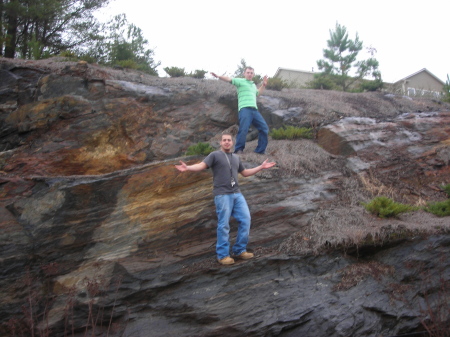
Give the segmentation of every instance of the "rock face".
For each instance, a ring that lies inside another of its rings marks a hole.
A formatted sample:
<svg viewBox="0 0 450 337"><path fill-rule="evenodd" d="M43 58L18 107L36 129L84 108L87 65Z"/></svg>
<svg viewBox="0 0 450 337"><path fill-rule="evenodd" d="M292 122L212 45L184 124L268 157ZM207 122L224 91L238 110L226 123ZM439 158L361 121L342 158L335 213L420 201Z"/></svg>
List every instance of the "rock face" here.
<svg viewBox="0 0 450 337"><path fill-rule="evenodd" d="M287 125L310 126L316 130L317 140L269 141L268 156L278 167L239 181L252 213L251 247L257 258L221 268L215 260L215 218L210 171L182 174L173 167L181 159L193 164L203 157L182 157L188 146L203 140L217 146L218 135L225 129L237 130L236 98L233 88L217 81L155 78L129 71L107 69L83 63L8 61L0 59L0 184L1 320L0 335L30 335L30 328L50 336L84 335L87 330L103 336L366 336L403 334L431 328L448 329L448 300L450 220L419 211L393 220L380 220L367 213L359 203L381 193L412 204L446 199L440 186L450 183L450 107L435 101L386 96L382 93L349 94L306 90L277 93L269 91L259 99L260 109L272 128ZM248 167L259 164L264 158L250 152L256 145L251 134L243 160Z"/></svg>

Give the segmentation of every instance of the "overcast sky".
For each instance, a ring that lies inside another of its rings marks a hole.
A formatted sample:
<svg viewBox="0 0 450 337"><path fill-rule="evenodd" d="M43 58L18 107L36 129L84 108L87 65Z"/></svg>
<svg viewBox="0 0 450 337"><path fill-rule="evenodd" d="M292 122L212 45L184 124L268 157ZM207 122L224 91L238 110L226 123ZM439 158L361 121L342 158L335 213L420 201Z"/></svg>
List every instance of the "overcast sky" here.
<svg viewBox="0 0 450 337"><path fill-rule="evenodd" d="M288 0L226 0L222 1L202 0L113 0L103 15L110 16L125 13L129 22L141 28L149 43L148 47L154 50L154 59L162 62L158 70L160 76L167 76L163 68L173 66L183 68L188 72L198 69L232 75L243 58L259 74L273 77L279 67L310 71L318 71L316 61L323 57L323 50L337 22L346 27L351 39L358 33L365 46L377 49L375 57L379 62L383 81L394 82L425 68L445 82L450 71L450 40L448 0L413 1L395 0L364 1L344 0L300 1ZM370 56L364 49L359 55L364 60Z"/></svg>

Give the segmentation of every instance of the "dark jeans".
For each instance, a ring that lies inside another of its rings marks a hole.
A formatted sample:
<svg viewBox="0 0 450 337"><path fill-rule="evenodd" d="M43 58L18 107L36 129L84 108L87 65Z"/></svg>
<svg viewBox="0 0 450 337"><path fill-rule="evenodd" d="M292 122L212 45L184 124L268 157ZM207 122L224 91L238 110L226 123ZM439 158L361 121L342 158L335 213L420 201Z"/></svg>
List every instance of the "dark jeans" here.
<svg viewBox="0 0 450 337"><path fill-rule="evenodd" d="M235 152L239 151L243 151L245 147L246 137L251 124L253 124L259 132L258 135L258 144L254 152L264 154L268 143L268 138L269 128L267 124L262 116L258 110L254 108L242 108L239 112L239 130L236 139Z"/></svg>

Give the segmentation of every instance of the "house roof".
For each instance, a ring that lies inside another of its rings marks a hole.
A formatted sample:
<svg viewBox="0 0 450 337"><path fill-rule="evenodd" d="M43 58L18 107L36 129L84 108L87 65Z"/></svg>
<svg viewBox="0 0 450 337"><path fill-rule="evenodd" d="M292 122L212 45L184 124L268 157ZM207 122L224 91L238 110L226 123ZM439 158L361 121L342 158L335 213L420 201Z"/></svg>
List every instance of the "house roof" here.
<svg viewBox="0 0 450 337"><path fill-rule="evenodd" d="M422 72L425 72L435 79L437 81L443 85L445 85L445 82L444 82L425 68L422 69L414 73L395 82L393 84L399 83L409 79L410 78ZM279 67L273 77L277 77L280 73L282 70L296 73L317 74L317 72L294 69L289 68Z"/></svg>
<svg viewBox="0 0 450 337"><path fill-rule="evenodd" d="M425 72L444 85L446 84L440 79L425 68L422 69L410 75L395 82L396 83L404 81L422 72Z"/></svg>
<svg viewBox="0 0 450 337"><path fill-rule="evenodd" d="M315 72L311 71L307 71L295 69L280 67L279 67L276 72L274 76L275 78L283 70L291 72L303 73L316 74Z"/></svg>

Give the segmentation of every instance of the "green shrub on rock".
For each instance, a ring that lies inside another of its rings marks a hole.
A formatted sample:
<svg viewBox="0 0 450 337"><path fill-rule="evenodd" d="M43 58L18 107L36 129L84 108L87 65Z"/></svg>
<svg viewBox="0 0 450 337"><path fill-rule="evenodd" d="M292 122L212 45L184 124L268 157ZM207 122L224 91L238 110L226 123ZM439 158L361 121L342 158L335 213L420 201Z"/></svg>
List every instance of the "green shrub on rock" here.
<svg viewBox="0 0 450 337"><path fill-rule="evenodd" d="M386 218L395 217L402 213L418 209L409 205L398 203L389 198L382 196L378 196L368 203L363 204L366 209L373 214L382 218Z"/></svg>
<svg viewBox="0 0 450 337"><path fill-rule="evenodd" d="M186 155L203 155L205 156L214 151L216 150L208 143L204 143L200 142L199 143L189 146L189 148L187 150Z"/></svg>
<svg viewBox="0 0 450 337"><path fill-rule="evenodd" d="M450 216L450 199L448 199L440 202L430 203L425 207L425 211L426 211L440 217L449 216Z"/></svg>
<svg viewBox="0 0 450 337"><path fill-rule="evenodd" d="M288 86L287 82L279 78L269 78L268 81L266 88L270 90L280 91L284 88L287 88Z"/></svg>
<svg viewBox="0 0 450 337"><path fill-rule="evenodd" d="M274 139L278 140L281 139L288 139L290 140L302 138L306 138L310 139L313 138L313 133L311 128L306 128L304 127L300 128L292 126L286 126L278 129L274 129L270 132L270 136Z"/></svg>
<svg viewBox="0 0 450 337"><path fill-rule="evenodd" d="M449 198L450 198L450 184L446 184L448 185L442 186L443 189L446 193Z"/></svg>
<svg viewBox="0 0 450 337"><path fill-rule="evenodd" d="M170 77L184 77L187 75L185 71L185 68L173 67L165 67L164 70Z"/></svg>
<svg viewBox="0 0 450 337"><path fill-rule="evenodd" d="M199 69L195 70L195 72L191 72L189 75L189 77L191 77L199 79L204 79L207 72L206 70L197 70Z"/></svg>

